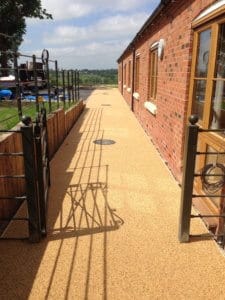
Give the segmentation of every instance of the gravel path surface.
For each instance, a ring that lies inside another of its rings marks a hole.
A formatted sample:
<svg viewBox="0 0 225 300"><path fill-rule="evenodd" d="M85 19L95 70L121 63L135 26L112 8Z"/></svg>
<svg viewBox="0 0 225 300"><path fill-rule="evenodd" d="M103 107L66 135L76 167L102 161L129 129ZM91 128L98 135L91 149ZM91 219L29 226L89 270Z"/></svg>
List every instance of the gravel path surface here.
<svg viewBox="0 0 225 300"><path fill-rule="evenodd" d="M50 191L48 221L48 237L39 244L30 244L20 241L0 242L0 299L134 299L225 299L225 271L225 260L217 245L211 240L200 240L186 244L180 244L177 237L179 212L180 188L164 164L159 155L121 96L117 89L94 90L88 99L86 109L51 162L52 185ZM199 219L192 222L192 232L199 233L205 232L205 228ZM109 145L100 145L92 142L100 139L109 139L116 143Z"/></svg>

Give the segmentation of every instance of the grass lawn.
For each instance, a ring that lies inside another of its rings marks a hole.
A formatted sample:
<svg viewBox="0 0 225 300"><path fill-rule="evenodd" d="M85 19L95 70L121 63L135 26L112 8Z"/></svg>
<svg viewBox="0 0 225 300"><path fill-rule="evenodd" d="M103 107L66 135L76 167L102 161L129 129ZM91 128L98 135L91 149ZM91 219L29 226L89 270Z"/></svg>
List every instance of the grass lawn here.
<svg viewBox="0 0 225 300"><path fill-rule="evenodd" d="M0 101L0 130L8 130L15 126L19 121L17 104L13 101ZM28 116L29 116L33 119L35 119L36 113L36 106L35 102L22 102L22 114ZM52 112L58 109L58 107L57 102L52 102L51 104L52 108ZM47 109L47 113L49 113L49 106L47 102L43 102L43 106ZM65 108L66 110L74 104L72 103L66 102ZM63 102L59 102L59 108L63 108ZM41 103L39 107L41 109L42 105Z"/></svg>

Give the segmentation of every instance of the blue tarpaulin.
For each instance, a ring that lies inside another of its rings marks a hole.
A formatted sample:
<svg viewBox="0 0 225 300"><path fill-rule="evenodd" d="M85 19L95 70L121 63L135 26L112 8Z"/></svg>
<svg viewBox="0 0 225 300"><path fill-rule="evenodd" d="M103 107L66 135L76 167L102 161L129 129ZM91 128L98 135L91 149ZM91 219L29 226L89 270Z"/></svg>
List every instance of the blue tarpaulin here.
<svg viewBox="0 0 225 300"><path fill-rule="evenodd" d="M9 99L10 99L10 98L12 95L12 91L7 89L3 90L1 90L0 93L0 99L4 99L2 98L6 99L4 98Z"/></svg>

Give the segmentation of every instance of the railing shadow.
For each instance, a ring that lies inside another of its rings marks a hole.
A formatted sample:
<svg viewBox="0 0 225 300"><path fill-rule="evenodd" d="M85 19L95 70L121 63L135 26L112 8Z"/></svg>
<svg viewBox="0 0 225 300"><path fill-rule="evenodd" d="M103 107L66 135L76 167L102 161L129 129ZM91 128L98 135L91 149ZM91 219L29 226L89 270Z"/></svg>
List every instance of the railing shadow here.
<svg viewBox="0 0 225 300"><path fill-rule="evenodd" d="M10 299L15 298L26 299L30 296L34 283L39 271L43 268L45 275L44 284L40 290L40 298L49 299L54 292L55 284L59 277L58 270L67 244L72 240L72 249L64 260L65 266L68 270L67 278L64 278L64 299L69 299L72 291L72 280L78 258L77 254L79 241L85 239L87 266L85 276L86 277L82 293L85 299L89 298L90 289L91 267L93 267L95 246L93 242L95 236L102 239L101 250L103 254L101 261L103 273L102 288L103 298L107 300L107 276L108 268L107 263L108 233L117 230L124 222L109 205L108 190L109 166L102 164L102 157L103 147L92 142L97 138L103 138L104 131L101 127L101 121L103 108L86 109L76 124L51 162L52 183L49 196L48 219L48 237L39 244L30 244L20 241L0 242L0 260L1 274L0 297ZM55 258L51 265L44 259L45 255ZM54 242L54 251L51 248Z"/></svg>
<svg viewBox="0 0 225 300"><path fill-rule="evenodd" d="M71 208L67 217L66 224L59 228L54 228L52 232L49 233L49 240L54 240L77 237L91 234L100 233L107 231L111 231L119 229L120 225L123 224L123 220L116 215L115 210L110 207L107 198L107 183L97 182L96 183L78 184L70 185L68 189L68 195L70 196L71 204ZM85 224L82 225L82 219L84 219ZM88 201L87 199L87 195L90 194ZM76 220L80 220L78 225ZM109 166L104 166L107 168ZM99 193L101 194L99 197Z"/></svg>

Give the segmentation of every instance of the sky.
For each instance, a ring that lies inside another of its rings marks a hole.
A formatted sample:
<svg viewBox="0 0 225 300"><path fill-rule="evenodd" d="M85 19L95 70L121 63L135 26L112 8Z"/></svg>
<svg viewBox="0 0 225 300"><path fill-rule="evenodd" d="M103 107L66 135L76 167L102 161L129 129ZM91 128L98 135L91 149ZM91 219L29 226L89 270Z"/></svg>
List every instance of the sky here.
<svg viewBox="0 0 225 300"><path fill-rule="evenodd" d="M159 3L161 0L42 0L42 7L52 14L54 20L26 19L27 31L24 37L24 41L20 47L20 53L41 55L40 54L44 48L49 50L50 58L54 60L58 60L59 68L90 69L102 69L117 68L117 60L124 50Z"/></svg>

